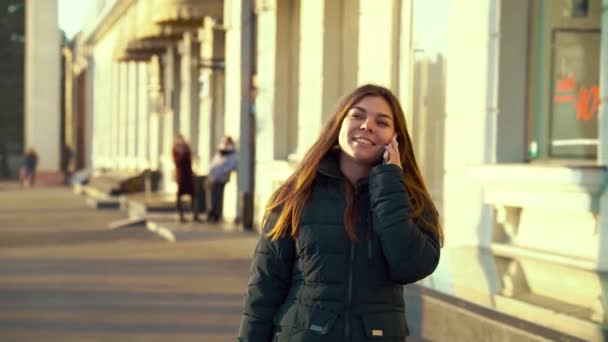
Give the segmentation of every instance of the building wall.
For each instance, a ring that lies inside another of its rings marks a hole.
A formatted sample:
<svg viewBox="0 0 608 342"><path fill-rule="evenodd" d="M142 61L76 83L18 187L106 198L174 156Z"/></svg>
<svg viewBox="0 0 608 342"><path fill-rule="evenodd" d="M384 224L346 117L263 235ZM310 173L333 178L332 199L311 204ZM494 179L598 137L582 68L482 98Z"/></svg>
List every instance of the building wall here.
<svg viewBox="0 0 608 342"><path fill-rule="evenodd" d="M227 1L224 5L224 14L226 30L225 47L226 51L225 62L225 93L224 134L231 136L236 138L237 145L240 145L241 128L240 124L241 118L241 102L243 97L241 80L242 56L242 34L241 9L241 1ZM234 220L238 215L238 174L237 177L232 177L226 185L224 193L224 217L228 220Z"/></svg>
<svg viewBox="0 0 608 342"><path fill-rule="evenodd" d="M491 220L489 208L483 205L482 187L467 175L468 165L492 163L494 159L493 148L494 148L495 118L498 110L496 100L496 85L499 30L498 26L498 1L472 0L468 1L449 1L449 33L448 37L449 65L447 72L447 91L445 120L444 191L444 208L443 212L447 243L489 246Z"/></svg>
<svg viewBox="0 0 608 342"><path fill-rule="evenodd" d="M526 160L525 146L528 118L535 114L527 110L527 101L545 102L552 93L551 85L544 84L548 90L543 96L531 92L530 80L537 77L537 73L529 74L530 56L528 49L534 28L522 25L531 10L528 2L469 1L463 2L451 1L449 28L449 63L447 71L447 90L445 134L444 221L448 245L467 245L487 247L502 255L526 255L587 269L604 269L606 264L602 242L606 239L607 227L604 222L604 168L587 166L603 164L602 160L572 160L544 159L530 162ZM551 56L542 56L542 65L549 65ZM570 25L560 12L560 26ZM596 13L594 8L599 2L590 2L591 13ZM547 5L556 3L541 2L533 4ZM467 20L470 16L480 20Z"/></svg>
<svg viewBox="0 0 608 342"><path fill-rule="evenodd" d="M60 116L60 55L60 46L61 42L57 25L57 0L43 1L43 2L29 0L25 2L26 10L26 33L31 38L26 40L25 71L25 132L24 137L26 146L30 146L37 150L39 157L38 170L54 179L59 172L61 155L60 148L61 137Z"/></svg>
<svg viewBox="0 0 608 342"><path fill-rule="evenodd" d="M92 116L94 121L93 130L93 138L92 164L93 168L113 168L118 167L119 125L121 119L119 115L120 111L120 68L117 64L114 57L119 39L120 23L116 23L113 29L106 33L92 48L92 55L95 65L95 70L93 84L94 89L92 102L93 106Z"/></svg>
<svg viewBox="0 0 608 342"><path fill-rule="evenodd" d="M272 193L292 172L304 154L316 140L322 128L331 116L340 98L361 84L370 82L384 85L397 91L402 77L408 77L409 57L402 65L399 58L402 43L410 41L398 38L403 29L406 33L410 27L401 23L402 1L388 1L380 3L363 0L348 0L338 1L320 0L310 1L278 0L267 2L268 6L257 13L259 39L257 59L258 77L256 146L256 173L255 222L259 224L264 212L264 207Z"/></svg>

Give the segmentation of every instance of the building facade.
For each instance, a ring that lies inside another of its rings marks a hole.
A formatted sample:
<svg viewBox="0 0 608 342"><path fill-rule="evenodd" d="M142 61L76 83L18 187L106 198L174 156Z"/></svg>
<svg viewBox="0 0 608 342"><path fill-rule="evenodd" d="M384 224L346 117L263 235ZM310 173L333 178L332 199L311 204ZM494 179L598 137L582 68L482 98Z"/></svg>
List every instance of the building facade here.
<svg viewBox="0 0 608 342"><path fill-rule="evenodd" d="M597 272L608 270L608 194L605 186L608 155L608 130L605 107L608 60L608 5L606 1L496 0L264 0L252 1L129 0L97 1L72 53L72 71L80 92L72 97L72 108L79 108L74 131L85 131L83 140L73 133L70 139L84 154L79 165L129 172L148 168L163 171L163 191L174 191L170 150L174 134L183 133L193 146L196 171L205 175L214 149L225 134L238 140L241 156L238 173L226 187L226 219L241 219L249 209L256 227L272 192L289 176L318 135L340 97L363 83L373 82L391 88L401 100L417 157L446 234L446 248L439 269L423 284L496 309L524 305L546 314L542 324L550 327L554 320L565 320L566 333L594 340L602 333L593 327L606 323L606 278ZM585 313L574 317L556 314L556 308L566 308ZM458 272L466 272L466 286L457 285ZM508 302L517 296L538 299L534 301ZM586 291L578 291L572 282L582 283Z"/></svg>
<svg viewBox="0 0 608 342"><path fill-rule="evenodd" d="M169 192L176 190L171 176L173 167L171 149L175 135L182 134L191 145L194 160L193 167L198 174L206 174L209 162L225 132L224 101L224 45L225 35L222 21L224 6L221 0L198 1L182 0L97 0L90 10L84 26L69 52L69 66L72 83L69 87L73 134L69 135L75 154L75 168L103 169L125 174L151 169L161 171L161 190ZM227 208L228 217L235 218L236 206ZM78 131L88 138L79 140Z"/></svg>
<svg viewBox="0 0 608 342"><path fill-rule="evenodd" d="M430 4L415 0L347 0L333 1L269 0L253 2L164 0L146 1L100 1L82 34L75 69L88 89L81 103L92 138L86 164L94 168L133 170L151 168L171 172L170 148L174 134L183 133L191 142L200 172L204 173L215 147L225 133L238 138L253 131L255 222L261 218L264 204L272 192L291 172L315 139L340 97L362 83L373 82L392 88L402 101L419 160L433 198L441 212L448 245L471 245L489 247L509 253L532 253L590 269L608 269L604 193L605 135L601 121L606 37L602 36L604 6L600 0L576 2L528 1L437 1ZM254 128L243 124L243 98L255 99L255 105L244 110L252 114ZM551 226L560 239L543 239L545 232L539 226ZM237 202L239 182L233 182L227 201ZM245 87L243 72L247 67L252 76ZM243 4L251 4L250 15L243 16ZM243 95L253 82L255 89L248 97ZM470 14L484 20L469 21ZM252 24L245 33L244 22ZM249 49L243 44L252 39Z"/></svg>
<svg viewBox="0 0 608 342"><path fill-rule="evenodd" d="M561 321L563 333L599 341L605 336L601 326L607 322L607 282L601 272L608 270L608 194L605 189L608 127L600 118L607 114L605 106L608 59L607 2L598 0L582 1L393 0L389 1L355 0L270 0L257 2L255 9L257 24L256 171L255 204L256 222L262 217L266 200L294 169L303 154L312 145L340 97L361 84L372 82L389 87L400 97L419 162L431 195L439 210L446 237L445 256L435 274L422 282L425 286L550 327ZM543 320L530 316L530 312L543 313Z"/></svg>

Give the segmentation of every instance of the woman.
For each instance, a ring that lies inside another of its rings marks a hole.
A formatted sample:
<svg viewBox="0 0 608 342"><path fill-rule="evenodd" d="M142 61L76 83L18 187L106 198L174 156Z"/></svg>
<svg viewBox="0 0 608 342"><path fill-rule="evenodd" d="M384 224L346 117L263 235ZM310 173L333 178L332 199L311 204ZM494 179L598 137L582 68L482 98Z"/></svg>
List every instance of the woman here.
<svg viewBox="0 0 608 342"><path fill-rule="evenodd" d="M255 251L239 334L239 341L364 341L380 339L386 341L404 341L408 334L402 285L415 282L431 274L437 266L443 237L436 210L427 191L415 159L403 112L397 99L387 88L364 84L343 100L335 114L296 170L269 200L263 222L263 232Z"/></svg>
<svg viewBox="0 0 608 342"><path fill-rule="evenodd" d="M195 192L194 179L194 175L192 169L192 158L190 148L182 135L181 134L176 136L172 152L173 159L175 166L175 180L178 186L176 202L180 222L185 223L183 206L181 200L183 195L189 195L191 199L191 205L194 221L199 221L197 204Z"/></svg>

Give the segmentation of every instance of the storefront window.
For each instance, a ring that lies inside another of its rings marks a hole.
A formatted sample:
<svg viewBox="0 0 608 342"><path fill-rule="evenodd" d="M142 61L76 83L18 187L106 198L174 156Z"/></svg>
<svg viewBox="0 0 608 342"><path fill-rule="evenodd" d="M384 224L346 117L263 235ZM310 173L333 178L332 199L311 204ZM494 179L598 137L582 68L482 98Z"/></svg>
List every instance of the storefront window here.
<svg viewBox="0 0 608 342"><path fill-rule="evenodd" d="M410 125L410 133L414 142L418 163L424 175L430 193L437 207L441 209L443 196L444 158L443 142L445 127L446 77L447 66L448 26L449 0L413 0L412 5L412 38L413 82L411 87L412 95L412 121Z"/></svg>
<svg viewBox="0 0 608 342"><path fill-rule="evenodd" d="M600 24L601 0L564 0L558 1L548 0L532 1L530 54L529 87L528 155L531 160L564 159L593 159L597 157L598 143L599 76L600 60Z"/></svg>

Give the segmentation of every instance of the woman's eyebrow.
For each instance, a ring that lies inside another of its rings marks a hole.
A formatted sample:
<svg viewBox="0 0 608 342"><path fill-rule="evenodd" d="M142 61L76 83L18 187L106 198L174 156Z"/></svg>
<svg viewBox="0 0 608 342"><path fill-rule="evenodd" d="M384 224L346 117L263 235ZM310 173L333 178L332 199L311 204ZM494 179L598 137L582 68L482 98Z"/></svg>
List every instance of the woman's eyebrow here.
<svg viewBox="0 0 608 342"><path fill-rule="evenodd" d="M376 114L379 114L377 115L383 117L392 121L393 121L392 115L391 117L390 115L383 113L380 112Z"/></svg>
<svg viewBox="0 0 608 342"><path fill-rule="evenodd" d="M381 112L378 112L377 114L378 116L386 118L392 121L394 121L393 120L392 116ZM362 107L358 106L354 106L350 109L356 109L362 112L367 113L367 110Z"/></svg>

